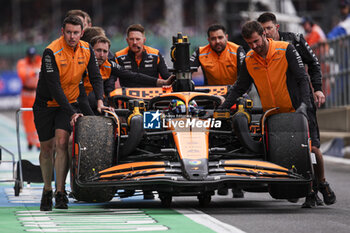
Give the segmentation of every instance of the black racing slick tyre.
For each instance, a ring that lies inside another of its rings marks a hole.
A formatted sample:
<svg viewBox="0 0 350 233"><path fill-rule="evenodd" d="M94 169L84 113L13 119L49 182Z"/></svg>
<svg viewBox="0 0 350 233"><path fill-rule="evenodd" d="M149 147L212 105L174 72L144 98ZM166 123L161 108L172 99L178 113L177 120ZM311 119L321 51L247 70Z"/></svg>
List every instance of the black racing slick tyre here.
<svg viewBox="0 0 350 233"><path fill-rule="evenodd" d="M85 116L78 119L75 130L75 148L78 148L79 152L75 152L72 162L72 192L75 199L79 201L92 202L109 202L114 196L117 189L110 187L80 187L76 181L85 182L92 176L97 173L97 172L113 166L115 159L116 141L115 132L116 128L113 119L100 116Z"/></svg>
<svg viewBox="0 0 350 233"><path fill-rule="evenodd" d="M307 119L303 114L297 113L282 113L270 116L267 120L267 131L265 141L266 145L267 159L268 161L284 167L290 169L294 168L298 174L302 175L306 179L310 179L312 173L312 169L310 155L310 151L308 127L308 123ZM309 192L311 187L309 183L305 184L273 184L269 185L269 192L272 197L278 199L288 199L305 197Z"/></svg>

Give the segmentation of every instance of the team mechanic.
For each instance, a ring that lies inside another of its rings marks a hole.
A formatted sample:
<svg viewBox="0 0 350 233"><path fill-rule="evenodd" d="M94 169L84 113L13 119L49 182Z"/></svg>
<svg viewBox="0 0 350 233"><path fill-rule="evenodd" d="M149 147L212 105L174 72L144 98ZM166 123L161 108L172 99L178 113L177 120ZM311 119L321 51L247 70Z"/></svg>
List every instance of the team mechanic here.
<svg viewBox="0 0 350 233"><path fill-rule="evenodd" d="M170 85L172 81L172 78L168 78L167 80L160 79L140 73L132 72L115 63L114 61L108 60L108 56L111 44L109 39L101 34L100 36L96 36L91 39L90 43L95 53L96 59L97 60L102 78L104 81L104 92L107 97L109 97L110 92L115 89L115 78L119 78L121 80L125 80L125 82L131 82L138 83L143 86L157 86ZM89 97L89 103L93 110L97 107L95 102L96 99L94 94L92 91L92 87L87 76L84 80L84 85L86 92ZM175 77L174 75L170 77Z"/></svg>
<svg viewBox="0 0 350 233"><path fill-rule="evenodd" d="M214 24L209 27L207 31L208 40L209 44L205 46L198 48L192 55L190 59L191 64L189 65L192 67L197 67L201 66L204 76L204 85L233 85L237 79L240 69L243 60L245 56L245 52L242 46L236 44L228 41L228 35L224 26L219 24Z"/></svg>
<svg viewBox="0 0 350 233"><path fill-rule="evenodd" d="M208 27L207 34L209 44L199 48L194 51L190 59L190 67L197 67L201 66L204 77L204 85L233 85L236 81L238 76L245 56L245 52L242 46L236 44L228 41L228 35L224 26L220 24L214 24ZM234 198L243 198L245 193L238 187L234 187L232 190ZM228 188L221 188L217 191L219 195L228 195Z"/></svg>
<svg viewBox="0 0 350 233"><path fill-rule="evenodd" d="M115 53L116 62L122 66L126 69L131 71L148 75L157 78L168 79L171 74L169 72L163 57L157 49L144 45L146 39L145 35L145 31L142 25L138 24L132 24L127 29L127 36L126 40L129 46ZM120 80L120 85L124 87L138 87L153 86L150 84L142 84L137 82L126 80Z"/></svg>
<svg viewBox="0 0 350 233"><path fill-rule="evenodd" d="M230 89L227 98L220 108L230 108L236 101L238 97L242 95L248 90L253 82L256 86L261 102L264 111L277 107L279 108L276 112L282 113L293 112L303 103L311 108L310 92L308 84L308 78L303 64L299 54L292 45L286 42L276 41L266 37L263 27L256 21L249 21L242 26L242 35L245 40L252 50L247 53L239 76L237 81Z"/></svg>
<svg viewBox="0 0 350 233"><path fill-rule="evenodd" d="M79 94L79 83L86 68L89 73L91 82L98 100L98 107L100 111L106 108L103 104L102 99L102 81L93 51L89 44L80 40L83 32L83 25L81 20L75 16L70 16L64 19L62 26L62 36L51 43L44 51L41 69L35 101L33 106L34 118L36 127L41 145L41 149L39 158L44 184L40 207L40 211L48 211L52 210L52 188L51 184L53 167L54 163L56 174L55 208L64 209L68 208L68 200L65 190L65 182L68 171L68 141L72 128L70 124L74 124L82 114L77 112L76 101ZM53 163L53 158L54 150L56 150L56 156Z"/></svg>
<svg viewBox="0 0 350 233"><path fill-rule="evenodd" d="M317 193L318 189L322 193L325 204L329 205L336 203L336 196L334 192L330 187L329 183L326 181L324 167L323 155L319 148L320 146L320 138L319 129L317 121L316 111L325 101L325 97L322 91L322 74L319 62L316 56L302 35L303 34L288 32L283 32L279 31L279 25L277 22L276 16L271 13L267 12L260 15L257 20L263 27L266 33L267 38L270 38L276 40L286 41L294 45L300 56L304 64L307 64L308 68L308 72L313 90L309 84L311 95L311 104L312 108L308 108L309 121L310 127L310 136L312 140L312 152L315 153L317 163L315 166L315 171L317 180L314 184L314 190L316 193L314 197L307 197L304 204L307 205L323 205L322 200L318 198Z"/></svg>

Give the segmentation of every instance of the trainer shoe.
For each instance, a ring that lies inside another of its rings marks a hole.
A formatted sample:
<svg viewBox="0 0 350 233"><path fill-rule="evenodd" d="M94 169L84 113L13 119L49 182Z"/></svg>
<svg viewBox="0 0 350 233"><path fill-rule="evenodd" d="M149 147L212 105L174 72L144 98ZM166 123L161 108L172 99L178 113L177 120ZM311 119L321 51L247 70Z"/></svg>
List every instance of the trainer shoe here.
<svg viewBox="0 0 350 233"><path fill-rule="evenodd" d="M323 202L319 197L317 194L317 192L311 191L309 195L306 197L305 201L302 205L302 208L311 208L317 206L323 206Z"/></svg>
<svg viewBox="0 0 350 233"><path fill-rule="evenodd" d="M40 207L40 211L52 211L52 200L53 194L52 190L48 191L46 191L43 189L41 200Z"/></svg>
<svg viewBox="0 0 350 233"><path fill-rule="evenodd" d="M56 192L55 195L55 208L58 209L68 209L68 205L69 199L68 201L67 194L64 192Z"/></svg>
<svg viewBox="0 0 350 233"><path fill-rule="evenodd" d="M306 196L305 201L302 205L302 208L311 208L316 206L316 197L315 197L316 195L314 191L312 191Z"/></svg>
<svg viewBox="0 0 350 233"><path fill-rule="evenodd" d="M329 183L325 181L319 183L319 190L322 194L323 195L324 203L327 205L331 205L335 203L336 201L336 196L334 192L330 187Z"/></svg>

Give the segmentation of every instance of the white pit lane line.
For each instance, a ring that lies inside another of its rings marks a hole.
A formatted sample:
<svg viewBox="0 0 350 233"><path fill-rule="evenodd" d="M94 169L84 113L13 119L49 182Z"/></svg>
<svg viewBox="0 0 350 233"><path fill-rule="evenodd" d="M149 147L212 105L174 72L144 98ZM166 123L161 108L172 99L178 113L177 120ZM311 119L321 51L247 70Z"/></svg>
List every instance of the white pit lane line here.
<svg viewBox="0 0 350 233"><path fill-rule="evenodd" d="M194 221L202 225L207 227L212 230L216 232L223 233L246 233L236 227L222 222L213 217L210 216L199 210L194 209L190 208L186 209L182 209L175 208L174 210Z"/></svg>

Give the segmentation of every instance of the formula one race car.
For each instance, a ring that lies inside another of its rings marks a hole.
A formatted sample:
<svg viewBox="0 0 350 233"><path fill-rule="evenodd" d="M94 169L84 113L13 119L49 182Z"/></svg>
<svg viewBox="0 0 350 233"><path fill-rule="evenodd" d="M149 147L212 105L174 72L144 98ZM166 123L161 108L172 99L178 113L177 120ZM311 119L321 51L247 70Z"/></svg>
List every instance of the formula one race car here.
<svg viewBox="0 0 350 233"><path fill-rule="evenodd" d="M173 196L197 196L200 205L208 205L216 190L239 187L248 192L269 192L272 197L278 199L293 199L307 196L311 190L313 174L310 153L310 140L308 136L308 122L302 107L293 113L278 113L276 108L263 113L261 109L253 107L252 100L240 97L235 110L216 110L227 91L227 86L215 86L195 88L190 78L191 70L187 62L178 63L182 59L189 60L187 39L178 34L173 43L172 55L175 65L176 80L172 87L154 88L130 88L116 89L112 94L116 110L104 116L88 116L80 118L74 128L73 153L71 176L72 194L78 201L95 202L105 202L111 200L117 192L121 198L132 195L138 190L157 192L163 206L170 206ZM260 120L255 119L260 116Z"/></svg>

